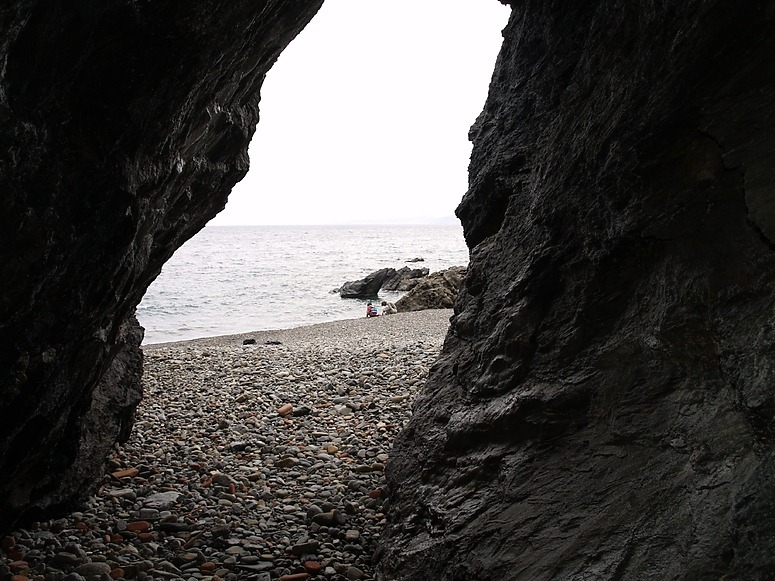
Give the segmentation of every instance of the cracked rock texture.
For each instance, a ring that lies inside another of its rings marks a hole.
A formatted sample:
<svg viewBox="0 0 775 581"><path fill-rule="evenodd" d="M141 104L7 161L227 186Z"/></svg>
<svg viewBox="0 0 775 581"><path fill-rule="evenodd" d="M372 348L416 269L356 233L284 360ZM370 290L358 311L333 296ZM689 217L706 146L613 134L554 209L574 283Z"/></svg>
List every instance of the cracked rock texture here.
<svg viewBox="0 0 775 581"><path fill-rule="evenodd" d="M442 354L390 459L389 470L392 510L378 556L382 579L645 580L775 579L775 330L773 326L775 279L775 1L692 0L664 2L526 0L514 3L486 104L470 133L474 145L467 193L458 209L472 257Z"/></svg>
<svg viewBox="0 0 775 581"><path fill-rule="evenodd" d="M127 435L141 394L141 330L132 314L146 289L176 248L202 228L224 205L231 188L248 170L247 147L258 119L259 87L281 51L317 11L323 0L158 2L115 0L63 3L52 0L13 0L0 6L0 249L0 530L14 522L71 507L89 492L110 445Z"/></svg>

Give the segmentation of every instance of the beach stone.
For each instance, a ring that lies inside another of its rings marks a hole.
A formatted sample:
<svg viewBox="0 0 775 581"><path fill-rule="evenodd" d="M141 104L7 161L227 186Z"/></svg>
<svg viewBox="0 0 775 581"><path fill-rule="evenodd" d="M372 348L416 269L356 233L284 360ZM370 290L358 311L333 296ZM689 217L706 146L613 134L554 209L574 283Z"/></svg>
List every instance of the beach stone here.
<svg viewBox="0 0 775 581"><path fill-rule="evenodd" d="M338 526L346 522L346 517L336 509L329 512L325 512L315 515L312 520L317 524L330 527Z"/></svg>
<svg viewBox="0 0 775 581"><path fill-rule="evenodd" d="M56 565L61 566L73 566L78 564L83 560L74 553L63 550L56 553L51 561ZM10 564L13 570L14 563Z"/></svg>
<svg viewBox="0 0 775 581"><path fill-rule="evenodd" d="M293 457L286 457L278 461L277 465L283 468L290 468L298 464L299 460Z"/></svg>
<svg viewBox="0 0 775 581"><path fill-rule="evenodd" d="M75 572L81 575L87 579L87 581L91 581L94 579L98 579L103 575L109 575L112 570L111 566L103 562L91 562L80 565L76 568Z"/></svg>
<svg viewBox="0 0 775 581"><path fill-rule="evenodd" d="M316 554L319 550L320 546L319 542L314 540L308 540L294 545L289 548L289 552L296 555L312 554Z"/></svg>
<svg viewBox="0 0 775 581"><path fill-rule="evenodd" d="M22 560L17 560L9 563L8 566L10 570L17 573L29 569L29 562Z"/></svg>
<svg viewBox="0 0 775 581"><path fill-rule="evenodd" d="M229 488L236 484L234 480L228 475L223 473L217 473L212 476L212 480L213 484L224 487Z"/></svg>
<svg viewBox="0 0 775 581"><path fill-rule="evenodd" d="M305 572L304 573L300 573L288 574L284 575L279 578L279 581L304 581L310 577L309 573Z"/></svg>
<svg viewBox="0 0 775 581"><path fill-rule="evenodd" d="M366 574L360 569L356 567L352 566L347 569L346 574L347 580L355 581L366 578Z"/></svg>
<svg viewBox="0 0 775 581"><path fill-rule="evenodd" d="M115 479L132 478L139 474L139 470L133 467L132 468L128 468L115 471L111 474Z"/></svg>
<svg viewBox="0 0 775 581"><path fill-rule="evenodd" d="M153 520L158 520L160 517L160 513L158 509L152 508L141 508L139 512L139 516L141 519L150 521Z"/></svg>
<svg viewBox="0 0 775 581"><path fill-rule="evenodd" d="M134 501L137 497L136 493L133 489L129 488L124 488L123 489L111 490L108 494L117 498L123 498L127 500Z"/></svg>
<svg viewBox="0 0 775 581"><path fill-rule="evenodd" d="M148 508L157 509L168 509L175 505L182 496L179 492L173 491L167 491L153 494L149 496L143 501L143 505Z"/></svg>
<svg viewBox="0 0 775 581"><path fill-rule="evenodd" d="M167 533L178 533L191 530L191 526L187 523L183 522L161 522L156 524L156 528Z"/></svg>
<svg viewBox="0 0 775 581"><path fill-rule="evenodd" d="M170 562L165 560L158 562L155 566L155 568L175 575L179 576L181 573L180 569Z"/></svg>
<svg viewBox="0 0 775 581"><path fill-rule="evenodd" d="M146 532L150 530L152 526L150 522L143 520L134 521L127 524L126 530L131 532L140 533Z"/></svg>

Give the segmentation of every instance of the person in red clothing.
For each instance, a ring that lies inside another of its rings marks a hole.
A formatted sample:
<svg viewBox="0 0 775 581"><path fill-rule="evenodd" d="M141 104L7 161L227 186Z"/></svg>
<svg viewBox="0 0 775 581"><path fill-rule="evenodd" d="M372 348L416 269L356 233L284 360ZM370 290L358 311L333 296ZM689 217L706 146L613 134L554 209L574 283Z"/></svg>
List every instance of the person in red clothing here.
<svg viewBox="0 0 775 581"><path fill-rule="evenodd" d="M367 304L366 311L366 317L374 317L378 316L378 311L371 301L370 300Z"/></svg>

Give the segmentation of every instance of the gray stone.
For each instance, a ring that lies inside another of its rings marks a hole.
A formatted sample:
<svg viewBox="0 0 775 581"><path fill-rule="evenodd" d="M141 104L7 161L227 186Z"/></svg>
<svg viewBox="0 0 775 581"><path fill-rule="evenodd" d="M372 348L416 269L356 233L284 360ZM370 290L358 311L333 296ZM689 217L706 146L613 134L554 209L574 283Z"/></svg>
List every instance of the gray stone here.
<svg viewBox="0 0 775 581"><path fill-rule="evenodd" d="M159 520L160 516L159 510L154 508L142 508L139 512L139 518L143 520Z"/></svg>
<svg viewBox="0 0 775 581"><path fill-rule="evenodd" d="M289 547L288 551L292 554L296 555L315 554L318 552L320 545L318 541L312 540L306 540L308 541L301 542Z"/></svg>
<svg viewBox="0 0 775 581"><path fill-rule="evenodd" d="M346 576L348 580L355 581L362 579L366 577L365 573L357 567L349 567L346 572Z"/></svg>
<svg viewBox="0 0 775 581"><path fill-rule="evenodd" d="M101 562L91 562L80 565L76 568L75 572L83 576L88 581L92 581L98 579L105 574L110 574L112 568L107 563Z"/></svg>
<svg viewBox="0 0 775 581"><path fill-rule="evenodd" d="M167 491L153 494L147 497L143 502L144 507L157 510L168 509L175 505L182 496L180 493L173 491Z"/></svg>

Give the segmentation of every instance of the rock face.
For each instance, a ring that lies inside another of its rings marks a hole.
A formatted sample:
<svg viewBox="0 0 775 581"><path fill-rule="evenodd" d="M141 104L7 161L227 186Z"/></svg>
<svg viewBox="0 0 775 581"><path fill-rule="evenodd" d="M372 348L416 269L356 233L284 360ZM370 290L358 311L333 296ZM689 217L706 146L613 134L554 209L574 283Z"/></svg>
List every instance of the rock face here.
<svg viewBox="0 0 775 581"><path fill-rule="evenodd" d="M18 519L71 506L88 492L110 446L129 432L133 410L140 396L141 330L133 317L134 309L166 259L224 206L229 190L248 171L247 147L258 119L258 91L268 69L282 50L316 12L323 0L236 2L154 3L119 0L73 5L41 0L14 0L0 9L0 249L0 453L0 530Z"/></svg>
<svg viewBox="0 0 775 581"><path fill-rule="evenodd" d="M418 283L405 295L396 302L396 306L399 312L404 312L438 308L448 309L453 307L458 294L464 280L466 271L466 267L453 267L429 275Z"/></svg>
<svg viewBox="0 0 775 581"><path fill-rule="evenodd" d="M472 257L442 354L390 459L389 482L393 507L388 531L381 541L379 565L383 579L422 580L504 579L521 580L576 579L772 579L775 563L775 330L773 326L775 273L775 2L689 1L663 3L515 1L485 108L469 134L474 142L468 191L458 209Z"/></svg>

